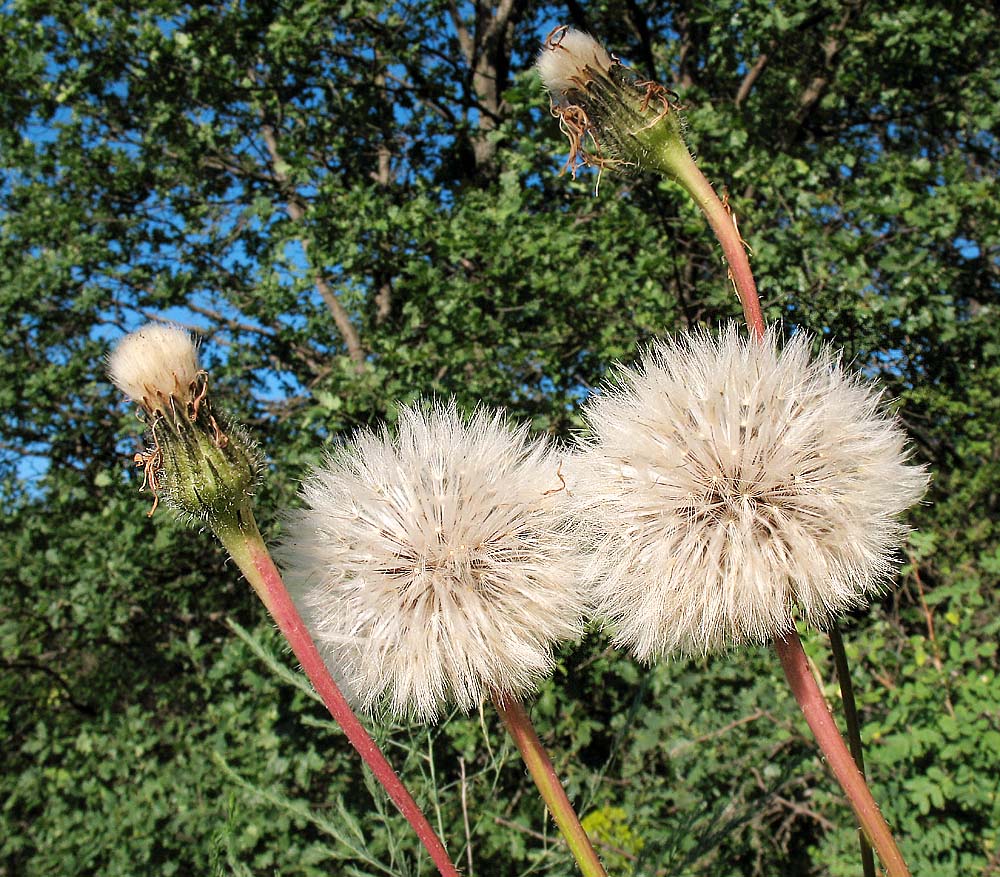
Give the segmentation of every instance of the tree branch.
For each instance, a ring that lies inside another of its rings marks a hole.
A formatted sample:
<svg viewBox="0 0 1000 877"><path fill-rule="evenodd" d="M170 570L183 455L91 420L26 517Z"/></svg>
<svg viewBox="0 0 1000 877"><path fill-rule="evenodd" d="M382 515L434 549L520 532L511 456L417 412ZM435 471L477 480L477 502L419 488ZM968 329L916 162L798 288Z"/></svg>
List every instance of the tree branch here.
<svg viewBox="0 0 1000 877"><path fill-rule="evenodd" d="M359 334L348 313L333 291L320 270L314 269L314 283L329 311L342 337L351 360L360 367L365 364L365 354ZM265 121L261 129L272 167L272 173L286 199L286 211L293 222L301 222L306 212L306 207L296 193L290 190L288 176L283 169L284 162L281 157L274 127ZM310 242L309 237L302 236L299 241L311 265L308 253Z"/></svg>
<svg viewBox="0 0 1000 877"><path fill-rule="evenodd" d="M513 30L525 7L525 0L501 0L494 9L489 0L474 0L474 28L470 29L462 20L456 2L449 2L449 11L463 57L471 77L471 88L478 113L478 131L470 138L476 169L487 175L492 173L497 145L488 137L501 120L505 106L502 96L508 81Z"/></svg>
<svg viewBox="0 0 1000 877"><path fill-rule="evenodd" d="M749 94L755 83L763 71L769 59L768 52L763 52L757 59L752 66L747 72L743 78L734 99L734 104L738 109Z"/></svg>
<svg viewBox="0 0 1000 877"><path fill-rule="evenodd" d="M814 76L799 97L798 106L795 116L796 121L801 124L819 101L829 84L833 73L832 65L843 44L841 38L844 31L856 12L856 4L847 4L840 20L832 26L828 35L822 46L824 72Z"/></svg>

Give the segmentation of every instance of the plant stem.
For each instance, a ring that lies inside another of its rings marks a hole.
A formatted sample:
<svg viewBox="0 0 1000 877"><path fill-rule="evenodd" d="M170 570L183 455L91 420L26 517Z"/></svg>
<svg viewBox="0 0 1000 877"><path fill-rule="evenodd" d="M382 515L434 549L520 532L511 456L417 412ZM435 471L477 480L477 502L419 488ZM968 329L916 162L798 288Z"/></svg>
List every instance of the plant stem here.
<svg viewBox="0 0 1000 877"><path fill-rule="evenodd" d="M889 877L910 877L910 873L899 849L862 775L843 741L821 692L811 672L797 632L792 632L774 641L775 649L781 661L787 680L820 747L851 805L864 832L878 853Z"/></svg>
<svg viewBox="0 0 1000 877"><path fill-rule="evenodd" d="M857 707L844 642L837 623L833 622L828 632L838 680L841 692L851 754L862 778L865 778L864 758ZM876 873L872 849L863 833L859 837L860 852L864 877L875 877Z"/></svg>
<svg viewBox="0 0 1000 877"><path fill-rule="evenodd" d="M374 741L362 725L332 678L286 588L260 534L250 509L240 509L234 522L214 524L213 530L254 589L286 638L309 679L333 717L342 728L348 739L416 833L442 877L460 877L458 872L428 821Z"/></svg>
<svg viewBox="0 0 1000 877"><path fill-rule="evenodd" d="M775 643L790 684L811 728L857 814L864 833L859 839L864 877L875 877L874 859L867 837L881 841L875 843L891 877L908 874L905 863L865 783L862 748L855 701L846 655L838 630L833 626L830 634L844 705L854 762L843 763L840 755L848 755L843 741L809 670L797 632ZM700 170L681 139L675 138L665 142L659 150L660 167L682 186L702 210L721 245L729 268L729 274L740 299L748 329L758 340L764 337L766 328L745 245L732 214Z"/></svg>
<svg viewBox="0 0 1000 877"><path fill-rule="evenodd" d="M543 799L585 877L608 877L594 849L586 832L582 827L549 758L538 737L523 705L519 701L504 699L495 695L494 703L536 784Z"/></svg>
<svg viewBox="0 0 1000 877"><path fill-rule="evenodd" d="M703 212L722 247L724 256L728 264L730 276L741 302L745 319L749 328L758 338L764 335L765 327L756 286L748 259L746 245L739 232L733 215L718 196L682 142L672 140L660 150L661 167L684 188Z"/></svg>

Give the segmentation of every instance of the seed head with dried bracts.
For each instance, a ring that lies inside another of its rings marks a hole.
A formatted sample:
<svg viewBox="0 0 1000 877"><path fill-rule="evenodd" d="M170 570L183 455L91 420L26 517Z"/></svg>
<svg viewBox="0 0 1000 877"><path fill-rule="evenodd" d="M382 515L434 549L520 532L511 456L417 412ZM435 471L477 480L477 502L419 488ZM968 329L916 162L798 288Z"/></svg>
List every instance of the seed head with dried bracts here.
<svg viewBox="0 0 1000 877"><path fill-rule="evenodd" d="M580 164L627 173L656 168L672 173L670 157L679 150L687 157L679 101L673 92L654 81L642 78L612 55L590 35L561 25L549 34L537 59L536 68L551 98L551 110L569 141L570 151L566 166L574 172Z"/></svg>
<svg viewBox="0 0 1000 877"><path fill-rule="evenodd" d="M134 456L136 464L144 468L144 486L154 494L153 512L162 495L177 512L189 519L211 524L223 517L228 517L247 503L258 482L262 465L256 445L243 428L214 415L208 393L208 374L199 367L196 347L188 331L173 325L149 324L121 339L108 358L108 373L114 385L139 406L151 436L150 447Z"/></svg>

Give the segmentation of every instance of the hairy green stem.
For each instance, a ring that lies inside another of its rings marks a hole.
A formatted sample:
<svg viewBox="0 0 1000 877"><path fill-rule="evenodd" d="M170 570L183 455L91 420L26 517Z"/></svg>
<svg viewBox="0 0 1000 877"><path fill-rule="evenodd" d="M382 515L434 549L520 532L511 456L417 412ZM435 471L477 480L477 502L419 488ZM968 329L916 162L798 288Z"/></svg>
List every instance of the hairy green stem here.
<svg viewBox="0 0 1000 877"><path fill-rule="evenodd" d="M793 693L819 746L853 809L862 829L877 852L889 877L910 877L910 872L894 839L863 777L843 740L811 671L797 632L793 631L774 641L774 645Z"/></svg>
<svg viewBox="0 0 1000 877"><path fill-rule="evenodd" d="M371 737L362 725L332 678L286 588L260 534L250 509L240 509L233 521L213 524L213 530L260 598L291 646L303 669L335 720L400 812L407 820L428 852L442 877L459 877L459 873L429 822Z"/></svg>
<svg viewBox="0 0 1000 877"><path fill-rule="evenodd" d="M538 737L523 705L517 701L496 696L494 703L509 732L514 740L529 771L543 799L572 853L584 877L608 877L570 802L549 758Z"/></svg>
<svg viewBox="0 0 1000 877"><path fill-rule="evenodd" d="M865 779L865 772L863 750L857 706L844 642L837 623L833 622L828 632L838 680L841 692L851 754L860 773ZM863 871L863 877L876 877L874 858L871 846L863 832L859 836L859 845Z"/></svg>

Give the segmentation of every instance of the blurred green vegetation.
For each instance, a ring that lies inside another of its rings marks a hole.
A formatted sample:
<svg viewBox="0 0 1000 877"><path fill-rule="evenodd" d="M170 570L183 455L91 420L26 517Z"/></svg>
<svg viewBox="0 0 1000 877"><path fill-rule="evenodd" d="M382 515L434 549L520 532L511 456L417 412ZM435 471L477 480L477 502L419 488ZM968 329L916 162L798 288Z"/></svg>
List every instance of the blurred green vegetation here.
<svg viewBox="0 0 1000 877"><path fill-rule="evenodd" d="M1000 209L996 195L1000 117L999 27L992 4L691 1L666 5L608 0L587 4L402 2L203 4L11 0L0 13L2 232L0 239L0 668L0 875L430 874L429 862L302 683L263 611L207 534L180 529L163 510L150 520L131 462L141 427L104 379L102 357L112 339L152 317L166 316L197 328L219 401L254 428L271 463L258 503L263 530L274 539L303 469L354 427L393 418L398 402L435 392L470 408L482 399L561 437L578 427L578 407L615 359L628 361L650 336L740 315L718 251L699 214L672 185L644 177L573 180L557 173L565 151L530 63L548 29L564 20L596 33L632 65L677 90L687 108L690 142L710 180L726 190L750 245L767 318L832 339L858 368L882 382L934 478L927 502L915 510L897 589L847 625L872 785L915 873L944 877L1000 873L1000 716L997 510L1000 481ZM567 650L531 708L541 735L617 875L857 875L856 829L767 650L643 669L594 632ZM376 725L380 740L464 869L483 875L573 874L573 865L490 711L425 727ZM807 646L835 706L838 696L825 636L808 633Z"/></svg>

